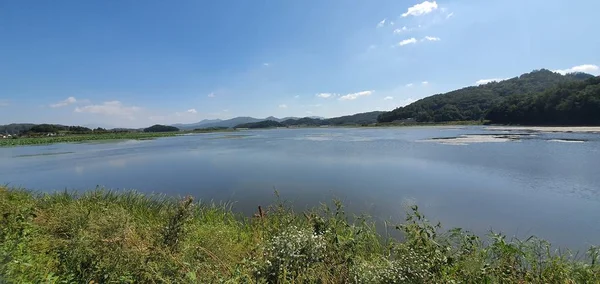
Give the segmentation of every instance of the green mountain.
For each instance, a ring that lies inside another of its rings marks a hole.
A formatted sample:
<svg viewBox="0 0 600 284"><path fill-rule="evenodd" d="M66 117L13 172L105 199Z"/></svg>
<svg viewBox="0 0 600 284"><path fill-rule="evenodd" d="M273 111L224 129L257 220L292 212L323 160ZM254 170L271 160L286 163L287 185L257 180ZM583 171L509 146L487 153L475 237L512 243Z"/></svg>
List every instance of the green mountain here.
<svg viewBox="0 0 600 284"><path fill-rule="evenodd" d="M389 122L406 119L414 119L419 122L439 122L473 120L483 119L488 111L494 106L502 102L508 97L515 95L538 93L560 84L584 80L594 76L588 74L578 73L562 75L545 69L541 69L510 79L498 82L492 82L484 85L468 87L442 94L432 95L404 107L400 107L392 111L381 114L378 118L378 122Z"/></svg>
<svg viewBox="0 0 600 284"><path fill-rule="evenodd" d="M492 108L485 118L494 123L507 124L542 125L600 125L600 77L594 77L581 82L575 82L558 85L540 93L532 95L528 94L522 94L509 97Z"/></svg>

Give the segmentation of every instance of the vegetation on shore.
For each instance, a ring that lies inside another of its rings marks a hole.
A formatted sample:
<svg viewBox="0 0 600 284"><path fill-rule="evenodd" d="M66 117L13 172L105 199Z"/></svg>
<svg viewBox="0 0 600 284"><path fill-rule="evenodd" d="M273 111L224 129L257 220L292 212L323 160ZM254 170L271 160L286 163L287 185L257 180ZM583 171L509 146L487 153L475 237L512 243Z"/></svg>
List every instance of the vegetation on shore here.
<svg viewBox="0 0 600 284"><path fill-rule="evenodd" d="M100 128L92 130L88 128L77 126L67 126L43 124L39 125L29 125L23 130L22 125L13 124L5 126L15 127L23 132L16 135L12 135L8 138L0 139L0 147L22 146L33 145L44 145L60 143L67 143L91 141L104 140L146 140L164 137L170 137L184 134L201 133L224 132L231 132L236 130L220 127L203 128L186 131L181 131L174 127L161 125L157 125L144 129L143 132L138 130L108 130Z"/></svg>
<svg viewBox="0 0 600 284"><path fill-rule="evenodd" d="M158 282L169 283L600 283L599 248L591 248L585 256L577 258L566 252L554 253L547 242L534 238L523 241L509 240L498 234L492 234L488 242L460 229L442 231L440 225L433 225L414 207L403 224L395 226L405 237L401 240L378 235L368 217L348 218L341 203L302 213L295 212L282 201L260 211L251 218L235 214L230 206L194 202L191 196L180 201L167 196L147 196L134 192L117 192L98 189L81 194L67 193L37 194L24 190L0 187L0 283L154 283Z"/></svg>
<svg viewBox="0 0 600 284"><path fill-rule="evenodd" d="M108 133L88 134L72 134L57 136L22 137L17 137L10 139L0 139L0 147L24 146L33 145L44 145L60 143L67 143L104 140L145 140L163 137L169 137L181 134L176 132L165 132L161 133L143 132L106 132Z"/></svg>

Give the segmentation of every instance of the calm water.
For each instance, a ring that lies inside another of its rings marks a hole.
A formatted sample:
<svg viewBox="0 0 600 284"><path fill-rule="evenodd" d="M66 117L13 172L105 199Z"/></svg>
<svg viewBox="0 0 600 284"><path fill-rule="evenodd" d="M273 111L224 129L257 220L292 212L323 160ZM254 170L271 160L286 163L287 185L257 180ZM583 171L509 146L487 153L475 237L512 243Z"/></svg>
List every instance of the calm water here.
<svg viewBox="0 0 600 284"><path fill-rule="evenodd" d="M86 190L97 186L181 195L190 194L205 200L236 201L236 208L250 214L256 206L271 203L275 188L282 197L301 209L314 206L335 197L343 200L351 212L367 212L378 220L401 220L408 206L417 203L430 220L440 220L445 227L461 227L484 235L491 229L522 237L538 235L557 245L582 250L593 244L600 244L600 134L541 133L515 142L450 145L422 141L432 138L494 133L479 127L462 128L315 129L287 129L205 134L160 139L151 141L132 141L113 143L64 144L0 149L0 182L45 191L71 189ZM552 139L583 139L585 143L561 143Z"/></svg>

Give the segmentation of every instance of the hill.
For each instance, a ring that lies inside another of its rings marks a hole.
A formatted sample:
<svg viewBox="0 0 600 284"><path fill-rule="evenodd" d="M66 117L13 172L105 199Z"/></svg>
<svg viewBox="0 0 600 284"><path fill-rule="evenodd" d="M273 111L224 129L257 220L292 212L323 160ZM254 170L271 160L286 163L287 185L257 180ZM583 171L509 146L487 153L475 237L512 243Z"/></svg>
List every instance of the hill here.
<svg viewBox="0 0 600 284"><path fill-rule="evenodd" d="M34 128L35 124L25 123L15 123L11 124L5 125L0 125L0 134L9 134L13 135L23 133L29 131L33 126Z"/></svg>
<svg viewBox="0 0 600 284"><path fill-rule="evenodd" d="M361 113L356 114L326 119L329 125L348 125L365 124L369 124L376 123L379 116L385 112L379 111L375 111L371 112Z"/></svg>
<svg viewBox="0 0 600 284"><path fill-rule="evenodd" d="M158 125L158 124L144 129L143 131L146 132L176 132L180 130L176 127L163 125Z"/></svg>
<svg viewBox="0 0 600 284"><path fill-rule="evenodd" d="M581 82L576 82L558 85L538 94L523 94L511 96L491 109L486 118L493 123L506 124L543 125L600 125L600 77L594 77Z"/></svg>
<svg viewBox="0 0 600 284"><path fill-rule="evenodd" d="M213 124L218 123L222 121L221 119L205 119L201 121L196 123L188 124L177 124L171 125L180 129L189 129L204 128L205 125L209 124Z"/></svg>
<svg viewBox="0 0 600 284"><path fill-rule="evenodd" d="M282 127L286 126L281 123L276 121L271 120L267 120L263 121L250 123L240 124L234 127L237 128L251 128L249 129L258 128L267 128Z"/></svg>
<svg viewBox="0 0 600 284"><path fill-rule="evenodd" d="M478 120L483 119L488 111L495 105L502 102L506 98L514 95L525 94L538 93L559 84L579 81L587 79L594 76L588 74L578 73L563 75L548 70L542 69L521 75L521 76L498 82L492 82L484 85L468 87L442 94L434 95L420 100L404 107L400 107L392 111L381 114L378 118L378 122L391 122L397 120L412 118L420 122L438 122L472 120Z"/></svg>

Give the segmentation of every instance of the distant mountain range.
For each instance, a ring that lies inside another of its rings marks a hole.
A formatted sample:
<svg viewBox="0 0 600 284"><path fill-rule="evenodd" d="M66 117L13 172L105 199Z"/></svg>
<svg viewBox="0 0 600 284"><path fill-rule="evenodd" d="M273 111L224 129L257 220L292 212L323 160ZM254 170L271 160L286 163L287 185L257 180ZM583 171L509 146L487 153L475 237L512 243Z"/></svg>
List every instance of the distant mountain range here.
<svg viewBox="0 0 600 284"><path fill-rule="evenodd" d="M273 119L269 119L256 122L245 123L234 126L234 128L265 128L280 127L303 126L332 126L355 125L373 124L377 122L377 117L384 112L377 111L372 112L362 113L345 116L326 119L305 117L299 119L293 118L277 121Z"/></svg>
<svg viewBox="0 0 600 284"><path fill-rule="evenodd" d="M292 119L300 119L296 117L277 118L272 116L271 116L263 119L259 118L247 117L237 117L230 119L224 120L218 119L210 120L206 119L196 123L188 124L177 124L171 125L183 130L189 130L205 128L223 127L232 128L238 125L243 124L254 123L268 120L273 121L280 122ZM324 118L318 117L309 117L312 119L322 119Z"/></svg>

